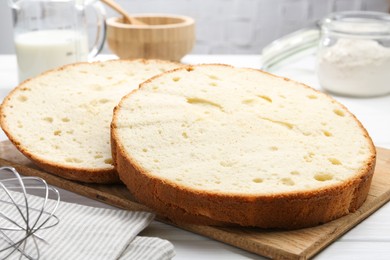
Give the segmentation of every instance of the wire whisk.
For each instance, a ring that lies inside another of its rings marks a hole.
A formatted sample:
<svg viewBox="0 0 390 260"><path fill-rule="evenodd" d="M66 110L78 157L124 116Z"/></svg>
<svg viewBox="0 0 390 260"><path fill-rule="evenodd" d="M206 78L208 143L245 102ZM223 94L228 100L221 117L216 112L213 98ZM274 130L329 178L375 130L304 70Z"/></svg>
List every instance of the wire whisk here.
<svg viewBox="0 0 390 260"><path fill-rule="evenodd" d="M29 259L34 260L40 258L39 246L41 243L50 244L39 233L44 230L56 226L59 222L58 217L54 215L58 207L60 200L60 195L57 189L49 186L44 179L36 177L21 177L14 167L0 167L0 259L5 259L13 256L17 256L21 259ZM34 195L41 196L40 200L31 199Z"/></svg>

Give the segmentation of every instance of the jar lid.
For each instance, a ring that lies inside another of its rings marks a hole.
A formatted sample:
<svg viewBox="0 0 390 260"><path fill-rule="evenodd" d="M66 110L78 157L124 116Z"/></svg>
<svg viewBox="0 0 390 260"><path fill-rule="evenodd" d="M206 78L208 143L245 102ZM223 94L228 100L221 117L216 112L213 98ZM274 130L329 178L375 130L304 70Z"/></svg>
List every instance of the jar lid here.
<svg viewBox="0 0 390 260"><path fill-rule="evenodd" d="M328 31L333 33L346 34L352 36L354 35L362 37L366 36L371 37L390 37L390 15L386 13L379 12L363 11L347 11L343 12L332 13L322 20L320 24L323 31Z"/></svg>

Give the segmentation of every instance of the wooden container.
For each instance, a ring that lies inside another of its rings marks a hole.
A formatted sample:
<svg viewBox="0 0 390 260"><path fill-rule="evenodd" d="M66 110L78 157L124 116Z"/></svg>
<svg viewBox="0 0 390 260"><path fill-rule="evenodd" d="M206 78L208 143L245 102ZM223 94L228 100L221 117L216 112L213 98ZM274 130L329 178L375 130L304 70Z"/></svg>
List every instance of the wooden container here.
<svg viewBox="0 0 390 260"><path fill-rule="evenodd" d="M122 59L143 58L147 59L151 58L175 61L180 61L181 58L192 50L195 40L195 23L192 18L184 16L160 14L144 14L135 17L139 20L146 23L148 25L141 25L127 24L123 23L123 19L115 17L107 19L107 42L112 52Z"/></svg>

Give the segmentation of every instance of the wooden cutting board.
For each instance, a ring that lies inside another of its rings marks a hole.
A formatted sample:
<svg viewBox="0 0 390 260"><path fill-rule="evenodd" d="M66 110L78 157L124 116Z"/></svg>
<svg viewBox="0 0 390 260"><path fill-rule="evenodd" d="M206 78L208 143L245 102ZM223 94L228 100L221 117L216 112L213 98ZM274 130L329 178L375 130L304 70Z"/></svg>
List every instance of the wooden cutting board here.
<svg viewBox="0 0 390 260"><path fill-rule="evenodd" d="M277 259L307 259L312 257L328 245L366 218L376 210L390 200L390 150L378 148L377 165L372 184L367 200L357 212L353 213L334 221L320 226L292 231L266 230L251 228L227 228L182 224L176 226L226 243L260 255ZM49 184L122 208L130 210L151 210L135 201L126 189L124 185L103 185L83 184L63 179L40 170L14 148L9 141L0 142L0 166L14 166L21 174L38 176L46 180ZM164 219L159 218L159 220L168 223Z"/></svg>

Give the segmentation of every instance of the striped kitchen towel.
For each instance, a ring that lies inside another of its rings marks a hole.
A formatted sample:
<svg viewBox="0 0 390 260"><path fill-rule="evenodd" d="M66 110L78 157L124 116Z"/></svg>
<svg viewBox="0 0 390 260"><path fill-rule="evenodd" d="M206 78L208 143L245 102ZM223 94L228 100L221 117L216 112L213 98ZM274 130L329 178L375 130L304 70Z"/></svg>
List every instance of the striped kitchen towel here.
<svg viewBox="0 0 390 260"><path fill-rule="evenodd" d="M26 254L27 258L20 259L53 259L92 259L96 260L123 259L171 259L175 254L173 246L170 242L159 238L137 237L137 234L150 224L154 217L152 213L97 208L64 202L60 202L59 206L55 212L55 217L48 218L54 205L53 200L48 200L45 205L43 198L28 194L28 201L18 192L11 192L12 197L18 206L15 206L5 191L0 189L0 259L19 259L22 254ZM11 242L20 243L19 249L10 246ZM28 238L22 242L27 233L29 234ZM27 211L25 205L27 201L29 210ZM43 205L45 206L45 210L41 211ZM40 226L39 230L35 229ZM34 235L30 234L35 231Z"/></svg>

